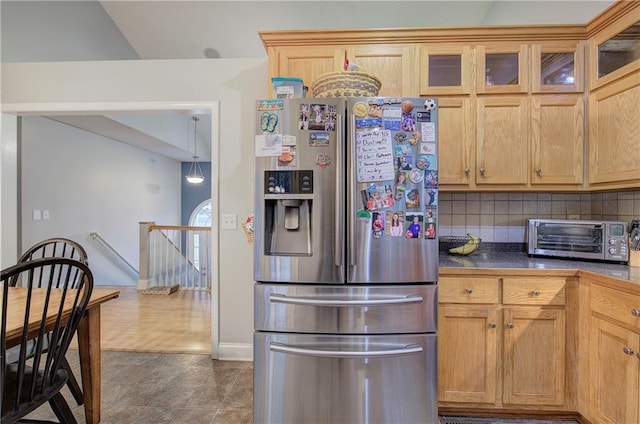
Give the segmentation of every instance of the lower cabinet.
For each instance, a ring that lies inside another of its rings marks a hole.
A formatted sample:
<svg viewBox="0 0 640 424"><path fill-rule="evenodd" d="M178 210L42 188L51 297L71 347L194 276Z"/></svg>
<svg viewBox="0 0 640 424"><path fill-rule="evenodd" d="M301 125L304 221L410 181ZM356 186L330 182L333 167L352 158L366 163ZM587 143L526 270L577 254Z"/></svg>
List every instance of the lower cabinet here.
<svg viewBox="0 0 640 424"><path fill-rule="evenodd" d="M640 341L640 296L593 284L591 290L590 374L590 418L593 423L602 423L615 424L640 422Z"/></svg>
<svg viewBox="0 0 640 424"><path fill-rule="evenodd" d="M566 323L565 314L565 278L557 277L441 277L439 281L439 333L438 342L439 400L442 407L467 407L510 408L521 406L542 406L551 410L561 410L565 402Z"/></svg>

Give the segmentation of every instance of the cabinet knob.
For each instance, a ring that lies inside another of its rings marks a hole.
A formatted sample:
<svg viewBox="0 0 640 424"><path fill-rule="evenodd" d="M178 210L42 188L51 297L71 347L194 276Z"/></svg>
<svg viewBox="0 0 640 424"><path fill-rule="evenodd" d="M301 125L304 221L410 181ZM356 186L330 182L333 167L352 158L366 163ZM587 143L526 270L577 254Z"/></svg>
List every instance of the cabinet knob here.
<svg viewBox="0 0 640 424"><path fill-rule="evenodd" d="M540 176L541 176L542 173L542 169L538 167L536 168L534 169L536 170L534 170L537 175Z"/></svg>
<svg viewBox="0 0 640 424"><path fill-rule="evenodd" d="M485 175L486 171L487 170L483 167L480 167L479 170L480 174L483 176Z"/></svg>
<svg viewBox="0 0 640 424"><path fill-rule="evenodd" d="M512 322L508 322L506 325L506 327L510 329L514 328L514 324Z"/></svg>
<svg viewBox="0 0 640 424"><path fill-rule="evenodd" d="M538 296L540 295L540 291L538 290L532 290L531 293L532 296Z"/></svg>
<svg viewBox="0 0 640 424"><path fill-rule="evenodd" d="M640 309L636 308L633 308L631 312L634 317L640 317Z"/></svg>
<svg viewBox="0 0 640 424"><path fill-rule="evenodd" d="M497 324L493 322L491 322L490 324L489 322L489 327L492 328L496 328L497 326Z"/></svg>
<svg viewBox="0 0 640 424"><path fill-rule="evenodd" d="M632 355L634 354L634 350L632 348L628 347L624 347L623 350L624 353L628 355Z"/></svg>
<svg viewBox="0 0 640 424"><path fill-rule="evenodd" d="M473 292L472 288L466 288L465 291L467 294L471 294Z"/></svg>
<svg viewBox="0 0 640 424"><path fill-rule="evenodd" d="M467 175L467 177L470 173L470 169L469 167L465 167L464 170L465 175Z"/></svg>

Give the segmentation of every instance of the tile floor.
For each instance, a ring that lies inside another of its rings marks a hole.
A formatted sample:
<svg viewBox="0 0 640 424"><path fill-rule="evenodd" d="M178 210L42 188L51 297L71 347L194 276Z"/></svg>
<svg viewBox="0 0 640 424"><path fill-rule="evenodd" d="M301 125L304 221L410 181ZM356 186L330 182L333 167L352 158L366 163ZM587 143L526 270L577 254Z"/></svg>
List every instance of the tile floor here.
<svg viewBox="0 0 640 424"><path fill-rule="evenodd" d="M252 423L252 401L253 371L251 362L213 361L209 355L102 351L102 397L101 424L157 424L161 423L180 424L229 424ZM64 393L79 423L84 423L84 406L77 406L67 388ZM33 419L57 420L47 404L28 416ZM68 358L78 379L80 375L77 362L77 351L69 351Z"/></svg>
<svg viewBox="0 0 640 424"><path fill-rule="evenodd" d="M222 361L211 360L210 355L111 351L102 351L102 424L238 424L253 423L252 405L253 371L252 362ZM574 421L563 421L511 420L441 417L441 424L526 424L578 424ZM33 419L56 421L55 415L46 404L27 417ZM80 424L85 423L83 406L76 405L69 391L65 387L64 394ZM77 359L77 351L71 350L67 356L76 376L80 376Z"/></svg>

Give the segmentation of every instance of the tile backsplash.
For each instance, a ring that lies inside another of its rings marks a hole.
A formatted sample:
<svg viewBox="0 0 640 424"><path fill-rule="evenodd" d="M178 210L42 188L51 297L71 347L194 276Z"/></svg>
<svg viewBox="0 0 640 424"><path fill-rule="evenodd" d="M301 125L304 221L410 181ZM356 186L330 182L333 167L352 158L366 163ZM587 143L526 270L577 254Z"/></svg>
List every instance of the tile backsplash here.
<svg viewBox="0 0 640 424"><path fill-rule="evenodd" d="M485 242L509 242L524 243L526 220L532 218L619 220L630 221L634 217L640 217L640 190L599 193L506 193L502 192L490 193L463 193L439 192L438 208L439 230L441 236L462 236L469 233L479 236Z"/></svg>

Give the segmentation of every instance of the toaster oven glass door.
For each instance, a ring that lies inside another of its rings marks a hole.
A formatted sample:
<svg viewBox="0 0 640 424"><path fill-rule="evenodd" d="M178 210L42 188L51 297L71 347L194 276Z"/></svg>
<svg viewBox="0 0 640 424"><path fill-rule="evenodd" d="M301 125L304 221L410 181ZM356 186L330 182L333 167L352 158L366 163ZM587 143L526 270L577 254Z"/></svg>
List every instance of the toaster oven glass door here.
<svg viewBox="0 0 640 424"><path fill-rule="evenodd" d="M550 224L540 223L537 228L536 233L536 250L542 250L548 252L564 253L569 252L582 253L578 256L589 257L603 257L603 251L604 225L586 225Z"/></svg>

